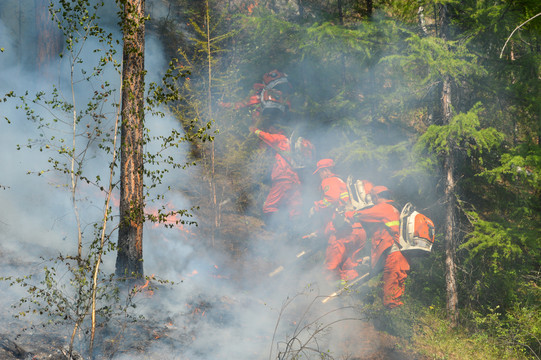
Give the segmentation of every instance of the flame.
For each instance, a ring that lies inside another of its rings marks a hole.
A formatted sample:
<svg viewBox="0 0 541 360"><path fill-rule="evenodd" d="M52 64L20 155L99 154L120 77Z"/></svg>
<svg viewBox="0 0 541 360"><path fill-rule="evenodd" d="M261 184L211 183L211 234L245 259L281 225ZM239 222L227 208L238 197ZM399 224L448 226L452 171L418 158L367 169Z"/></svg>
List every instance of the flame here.
<svg viewBox="0 0 541 360"><path fill-rule="evenodd" d="M202 308L196 307L195 307L191 313L192 317L196 317L195 316L200 314L201 317L204 317L205 315L205 310L200 309Z"/></svg>
<svg viewBox="0 0 541 360"><path fill-rule="evenodd" d="M182 231L189 235L194 235L192 231L188 230L180 221L179 214L171 214L165 218L165 221L161 222L157 222L152 225L153 229L159 227L162 223L166 225L170 225L170 226ZM155 208L151 207L144 210L147 214L152 215L157 218L160 212ZM175 206L171 203L167 203L165 207L168 211L172 212L175 210Z"/></svg>
<svg viewBox="0 0 541 360"><path fill-rule="evenodd" d="M247 10L249 14L252 14L254 8L258 6L258 1L256 0L255 2L250 4L247 6Z"/></svg>
<svg viewBox="0 0 541 360"><path fill-rule="evenodd" d="M198 272L195 268L191 273L187 275L188 277L193 276L198 274Z"/></svg>
<svg viewBox="0 0 541 360"><path fill-rule="evenodd" d="M144 288L148 287L149 283L149 279L147 279L145 283L140 289L141 290L146 289Z"/></svg>
<svg viewBox="0 0 541 360"><path fill-rule="evenodd" d="M216 274L217 275L212 275L213 278L222 279L229 279L229 276L222 275Z"/></svg>
<svg viewBox="0 0 541 360"><path fill-rule="evenodd" d="M151 298L154 294L154 291L149 288L150 282L150 280L154 279L155 274L153 274L147 278L145 284L141 286L137 286L136 284L133 290L134 294L140 293L140 292L144 294L144 296Z"/></svg>
<svg viewBox="0 0 541 360"><path fill-rule="evenodd" d="M118 208L120 205L120 200L115 193L116 192L112 192L111 195L111 200L113 205Z"/></svg>

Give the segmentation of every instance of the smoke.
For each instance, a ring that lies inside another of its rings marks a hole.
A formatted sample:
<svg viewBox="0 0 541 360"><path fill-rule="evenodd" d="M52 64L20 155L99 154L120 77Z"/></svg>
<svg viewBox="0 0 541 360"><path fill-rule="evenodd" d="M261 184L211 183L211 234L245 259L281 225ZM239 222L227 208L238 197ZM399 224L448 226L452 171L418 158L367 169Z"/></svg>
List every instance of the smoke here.
<svg viewBox="0 0 541 360"><path fill-rule="evenodd" d="M150 299L137 294L137 313L156 322L172 321L167 336L183 341L157 341L140 358L173 358L202 359L242 359L265 358L285 349L289 339L296 338L295 347L315 336L322 352L339 354L346 348L343 340L362 332L362 323L351 321L346 328L338 320L359 317L353 310L340 309L344 304L337 299L323 305L320 300L336 289L336 284L329 284L323 272L320 259L304 261L295 257L300 251L313 247L311 243L292 244L287 242L283 233L260 236L254 231L244 263L231 266L230 255L202 247L210 241L198 239L196 229L187 225L182 226L171 221L172 228L146 226L144 237L145 272L177 283L172 286L162 286ZM32 148L25 147L29 139L51 139L57 129L38 128L36 122L27 120L24 111L15 108L17 98L0 104L1 115L9 120L0 122L0 162L3 168L0 177L0 203L1 252L16 260L1 267L4 275L21 269L16 262L37 263L41 257L50 258L60 253L74 253L76 249L76 227L70 195L65 185L70 180L62 174L47 172L37 175L50 166L48 159L57 156L49 149L39 150L41 143L34 143ZM4 23L0 21L0 45L7 50L0 55L0 95L13 90L19 94L51 91L51 80L34 70L20 64L13 49L17 45ZM202 181L192 172L176 170L168 174L155 193L167 192L167 198L162 202L149 204L148 212L165 205L175 209L187 209L194 205L177 190L182 183ZM81 182L78 195L83 228L92 234L92 224L100 219L103 210L104 192ZM147 81L158 81L166 63L158 39L148 36L146 48L146 66L149 71ZM89 145L84 171L106 180L110 156L104 155L95 142ZM70 94L69 63L56 60L46 65L47 73L54 73L62 94ZM148 116L146 122L151 134L164 135L179 127L177 120L168 113L164 118ZM77 88L76 101L82 105L96 90L84 83ZM85 46L84 62L91 64L96 62L99 55L90 50L100 47L99 43L90 41ZM187 144L164 153L182 159L188 152ZM119 75L110 69L101 76L118 87ZM112 129L115 109L106 107L107 121L102 125L107 129ZM329 133L323 130L311 134L318 144L329 140ZM112 272L114 268L114 253L104 259L104 272ZM11 296L3 298L4 305L23 294L10 286ZM115 359L138 359L137 354L117 355ZM147 146L148 151L157 151L159 145L152 143ZM49 109L35 110L45 117L50 116ZM284 265L284 270L269 276L277 267ZM319 196L314 188L314 194L308 194L309 199ZM113 229L117 223L111 223L108 228ZM86 146L83 139L78 145ZM255 214L259 210L247 210ZM169 186L173 191L165 192Z"/></svg>

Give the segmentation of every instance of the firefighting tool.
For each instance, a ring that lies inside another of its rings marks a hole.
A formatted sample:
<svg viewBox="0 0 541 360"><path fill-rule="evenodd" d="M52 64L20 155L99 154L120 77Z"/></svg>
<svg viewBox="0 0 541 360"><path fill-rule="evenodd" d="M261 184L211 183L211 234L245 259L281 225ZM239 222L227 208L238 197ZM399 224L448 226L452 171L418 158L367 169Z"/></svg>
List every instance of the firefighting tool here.
<svg viewBox="0 0 541 360"><path fill-rule="evenodd" d="M299 260L304 260L309 259L313 255L315 255L324 248L311 242L310 243L314 245L310 248L302 249L296 254L294 259L287 264L276 267L273 271L268 274L269 277L272 277L278 274L295 263ZM311 240L318 237L317 232L313 232L302 237L303 240Z"/></svg>
<svg viewBox="0 0 541 360"><path fill-rule="evenodd" d="M272 277L278 274L284 270L286 268L282 265L279 266L267 275L270 277ZM294 260L297 260L303 257L306 258L306 254L307 255L313 252L310 250L302 250L296 254L296 259ZM288 264L291 265L291 264L292 263Z"/></svg>
<svg viewBox="0 0 541 360"><path fill-rule="evenodd" d="M358 277L352 281L347 283L347 284L335 292L325 298L320 302L325 303L332 299L337 297L345 291L348 290L352 289L353 286L357 287L357 288L362 286L367 283L370 278L370 272L368 272Z"/></svg>

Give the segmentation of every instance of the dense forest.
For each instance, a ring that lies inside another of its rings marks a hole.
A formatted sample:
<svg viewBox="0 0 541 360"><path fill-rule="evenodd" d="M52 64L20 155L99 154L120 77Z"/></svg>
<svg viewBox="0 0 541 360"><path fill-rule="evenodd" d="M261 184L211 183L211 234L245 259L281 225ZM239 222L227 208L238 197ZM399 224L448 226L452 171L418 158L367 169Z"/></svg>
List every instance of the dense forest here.
<svg viewBox="0 0 541 360"><path fill-rule="evenodd" d="M39 360L38 341L58 348L67 347L64 358L131 359L310 359L539 359L541 355L541 84L541 3L537 1L371 0L125 0L107 3L99 1L34 0L33 7L7 0L0 3L0 99L2 156L0 182L1 274L3 292L0 344L6 358L24 358L32 351ZM285 73L291 86L288 115L278 126L288 133L301 134L314 145L316 159L333 158L338 176L362 179L389 188L398 204L412 203L436 224L436 240L430 254L412 259L402 307L390 312L381 304L377 273L362 287L346 286L343 295L322 309L314 305L338 288L333 284L322 284L324 243L301 239L319 225L306 211L321 196L314 162L301 174L305 212L293 237L285 227L266 224L262 206L271 187L270 172L275 154L250 132L257 116L253 107L242 106L265 74L274 70ZM267 274L308 247L313 252L276 276ZM119 283L122 272L137 275ZM34 341L23 342L27 333L34 334Z"/></svg>

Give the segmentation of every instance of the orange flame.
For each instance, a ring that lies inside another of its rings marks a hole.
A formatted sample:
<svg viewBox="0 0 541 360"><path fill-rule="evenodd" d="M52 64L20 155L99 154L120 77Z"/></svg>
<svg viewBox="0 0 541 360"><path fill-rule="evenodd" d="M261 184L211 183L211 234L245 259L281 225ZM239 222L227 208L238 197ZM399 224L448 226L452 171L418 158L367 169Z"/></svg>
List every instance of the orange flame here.
<svg viewBox="0 0 541 360"><path fill-rule="evenodd" d="M141 292L147 297L151 297L154 295L154 291L149 288L150 282L150 280L154 279L154 274L151 275L151 276L147 278L145 284L141 286L135 286L133 292L134 290L134 294Z"/></svg>
<svg viewBox="0 0 541 360"><path fill-rule="evenodd" d="M247 8L249 14L252 14L254 8L258 6L258 1L256 0L255 2L248 5Z"/></svg>
<svg viewBox="0 0 541 360"><path fill-rule="evenodd" d="M140 289L141 290L146 289L144 288L148 287L149 283L149 279L147 279L145 283Z"/></svg>
<svg viewBox="0 0 541 360"><path fill-rule="evenodd" d="M193 232L185 228L184 224L180 223L180 219L178 214L171 214L165 218L165 221L161 222L157 222L152 225L153 228L159 227L162 223L166 225L169 225L190 235L193 235ZM152 215L157 218L159 214L158 210L154 208L148 208L145 210L147 214ZM167 210L171 211L171 212L175 210L175 206L168 202L166 205Z"/></svg>
<svg viewBox="0 0 541 360"><path fill-rule="evenodd" d="M198 274L198 272L195 268L191 273L186 276L190 276L188 277L196 275Z"/></svg>

